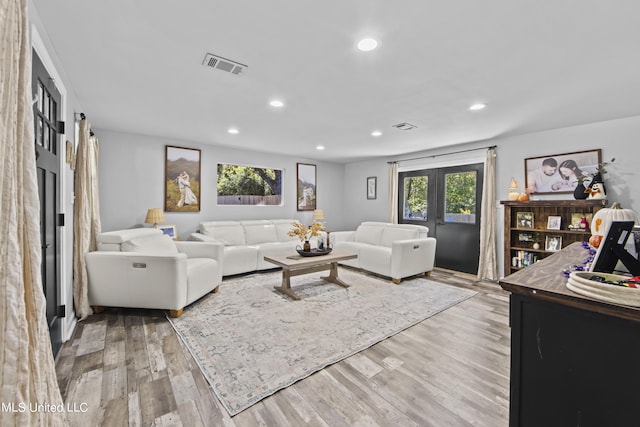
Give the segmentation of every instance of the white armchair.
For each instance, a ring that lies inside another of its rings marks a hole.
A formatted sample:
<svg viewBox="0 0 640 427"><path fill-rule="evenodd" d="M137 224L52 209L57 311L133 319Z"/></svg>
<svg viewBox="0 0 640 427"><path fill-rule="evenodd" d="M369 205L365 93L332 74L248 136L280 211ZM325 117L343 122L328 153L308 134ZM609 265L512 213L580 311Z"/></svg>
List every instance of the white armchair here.
<svg viewBox="0 0 640 427"><path fill-rule="evenodd" d="M88 274L88 291L89 303L94 307L94 311L99 312L105 307L127 307L160 309L169 310L172 317L177 317L182 314L184 307L210 292L217 292L222 279L223 245L211 242L174 241L157 229L140 228L102 233L97 238L98 251L85 254Z"/></svg>

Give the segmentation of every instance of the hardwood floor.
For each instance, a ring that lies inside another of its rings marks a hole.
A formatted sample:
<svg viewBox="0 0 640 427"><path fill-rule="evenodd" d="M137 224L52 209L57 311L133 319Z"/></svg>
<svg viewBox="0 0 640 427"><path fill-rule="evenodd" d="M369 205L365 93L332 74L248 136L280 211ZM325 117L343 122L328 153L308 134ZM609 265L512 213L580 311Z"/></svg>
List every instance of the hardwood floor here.
<svg viewBox="0 0 640 427"><path fill-rule="evenodd" d="M66 402L79 410L68 415L72 426L102 425L107 426L304 426L481 426L496 427L508 425L510 332L508 324L508 295L496 283L480 281L469 275L436 269L430 279L477 291L477 295L359 353L324 369L269 397L231 418L218 401L192 358L161 311L147 310L108 310L79 323L72 339L64 344L56 362L59 386Z"/></svg>

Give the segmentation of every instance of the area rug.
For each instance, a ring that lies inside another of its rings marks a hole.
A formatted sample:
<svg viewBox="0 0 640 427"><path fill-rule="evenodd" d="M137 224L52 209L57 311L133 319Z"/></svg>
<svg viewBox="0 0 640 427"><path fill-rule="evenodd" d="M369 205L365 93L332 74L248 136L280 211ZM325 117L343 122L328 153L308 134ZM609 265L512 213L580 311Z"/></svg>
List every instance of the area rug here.
<svg viewBox="0 0 640 427"><path fill-rule="evenodd" d="M224 281L218 294L209 294L187 308L181 317L169 320L201 368L221 403L232 416L238 413L277 391L330 365L367 348L456 304L473 296L477 292L445 285L423 278L406 279L401 285L394 285L390 281L347 269L341 269L339 275L351 287L345 288L320 280L321 273L299 276L291 279L292 287L302 299L297 302L273 289L281 283L281 272L260 273Z"/></svg>

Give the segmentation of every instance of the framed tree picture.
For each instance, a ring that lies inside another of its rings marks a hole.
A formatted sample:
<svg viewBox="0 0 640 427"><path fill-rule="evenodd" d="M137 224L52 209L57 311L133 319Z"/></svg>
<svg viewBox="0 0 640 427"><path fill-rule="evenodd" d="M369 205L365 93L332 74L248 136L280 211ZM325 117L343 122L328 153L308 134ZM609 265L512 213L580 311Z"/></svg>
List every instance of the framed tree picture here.
<svg viewBox="0 0 640 427"><path fill-rule="evenodd" d="M299 211L316 210L316 164L297 163L297 210Z"/></svg>
<svg viewBox="0 0 640 427"><path fill-rule="evenodd" d="M171 146L166 146L165 165L165 212L196 212L200 211L201 150L195 149Z"/></svg>

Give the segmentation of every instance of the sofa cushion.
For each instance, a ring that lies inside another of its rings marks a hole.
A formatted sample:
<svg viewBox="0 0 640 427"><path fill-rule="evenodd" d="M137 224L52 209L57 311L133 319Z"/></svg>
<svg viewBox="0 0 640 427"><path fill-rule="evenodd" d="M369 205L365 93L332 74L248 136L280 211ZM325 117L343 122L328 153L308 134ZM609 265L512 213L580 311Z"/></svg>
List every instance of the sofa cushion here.
<svg viewBox="0 0 640 427"><path fill-rule="evenodd" d="M211 221L209 222L202 222L200 225L200 232L205 235L213 237L217 241L227 246L244 245L246 244L244 229L240 222L232 221Z"/></svg>
<svg viewBox="0 0 640 427"><path fill-rule="evenodd" d="M259 221L261 222L253 222L243 222L243 224L245 235L245 240L247 245L270 242L278 242L275 224Z"/></svg>
<svg viewBox="0 0 640 427"><path fill-rule="evenodd" d="M161 235L156 235L137 237L129 240L121 244L121 250L124 252L142 252L160 255L177 255L178 251L174 241L167 235L159 234Z"/></svg>
<svg viewBox="0 0 640 427"><path fill-rule="evenodd" d="M357 229L355 234L354 241L374 245L380 245L383 229L384 231L384 225L367 225L361 224Z"/></svg>
<svg viewBox="0 0 640 427"><path fill-rule="evenodd" d="M276 229L277 241L281 241L279 242L294 240L299 239L295 236L289 236L288 233L293 227L292 224L295 220L291 219L286 219L284 220L273 220L273 225L274 223Z"/></svg>
<svg viewBox="0 0 640 427"><path fill-rule="evenodd" d="M414 229L409 229L391 226L388 226L384 228L380 242L381 245L387 247L391 247L393 242L398 240L402 240L415 239L419 238L419 234L418 230Z"/></svg>
<svg viewBox="0 0 640 427"><path fill-rule="evenodd" d="M154 228L143 228L139 228L120 230L100 233L96 238L97 245L97 249L101 251L121 251L121 244L126 241L134 238L146 236L162 235L162 231Z"/></svg>

